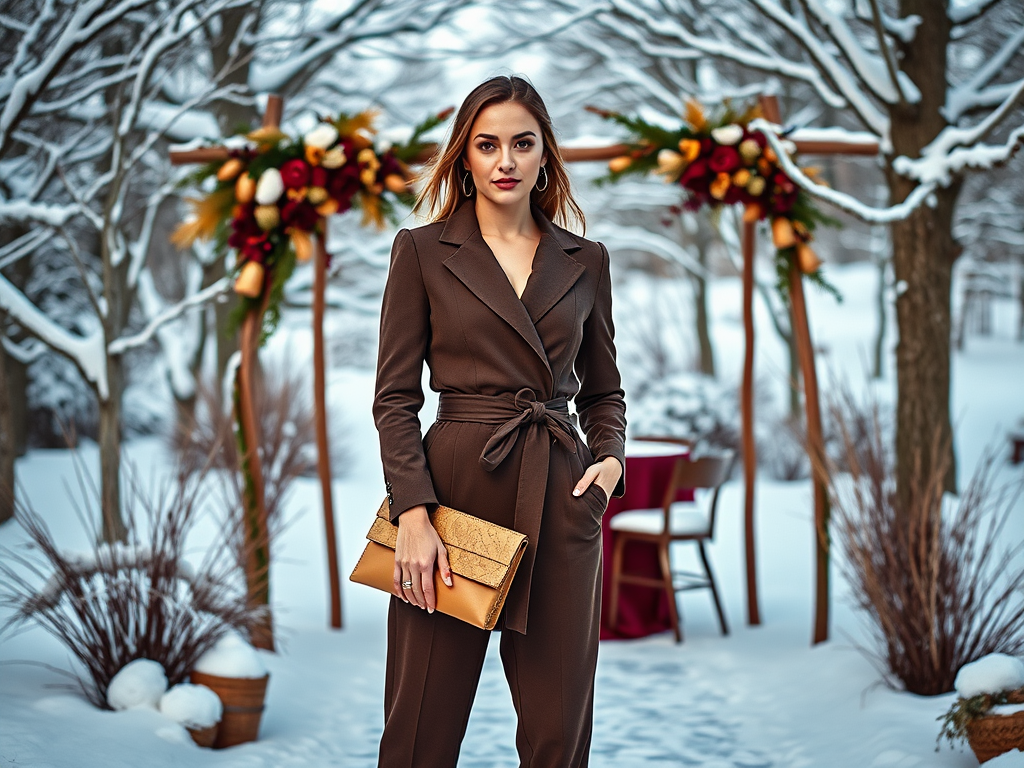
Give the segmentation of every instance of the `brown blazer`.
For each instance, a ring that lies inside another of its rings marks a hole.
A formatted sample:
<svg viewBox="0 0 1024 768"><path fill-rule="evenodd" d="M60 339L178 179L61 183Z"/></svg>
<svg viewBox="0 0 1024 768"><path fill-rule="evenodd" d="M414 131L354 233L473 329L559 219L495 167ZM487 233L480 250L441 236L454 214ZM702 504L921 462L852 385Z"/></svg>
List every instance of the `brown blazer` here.
<svg viewBox="0 0 1024 768"><path fill-rule="evenodd" d="M430 388L441 393L513 394L529 388L538 402L560 397L574 400L587 445L578 439L575 458L558 442L551 446L543 514L549 514L550 498L570 499L572 486L591 461L614 455L624 467L625 407L615 355L608 253L604 246L558 228L534 205L533 216L543 232L521 300L480 233L472 203L462 205L449 220L397 233L382 308L374 412L391 511L394 517L415 505L444 503L512 528L512 505L519 490L517 482L522 446L517 444L498 472L480 468L481 452L495 427L435 422L423 437L418 414L424 400L421 383L423 361L430 366ZM607 500L596 484L594 493L597 525ZM624 477L612 495L623 495Z"/></svg>

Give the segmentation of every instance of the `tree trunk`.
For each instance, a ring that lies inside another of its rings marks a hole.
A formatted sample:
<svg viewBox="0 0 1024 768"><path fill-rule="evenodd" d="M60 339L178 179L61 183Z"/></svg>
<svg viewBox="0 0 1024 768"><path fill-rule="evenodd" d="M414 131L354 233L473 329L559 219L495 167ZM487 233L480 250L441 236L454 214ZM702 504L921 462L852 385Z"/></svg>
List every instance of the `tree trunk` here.
<svg viewBox="0 0 1024 768"><path fill-rule="evenodd" d="M872 378L877 380L883 378L884 368L885 340L887 332L887 305L886 294L887 284L886 280L887 266L887 261L876 256L876 264L878 271L878 278L876 294L876 311L877 327L874 348Z"/></svg>
<svg viewBox="0 0 1024 768"><path fill-rule="evenodd" d="M108 356L107 371L110 390L107 399L99 398L99 414L98 437L100 454L102 537L104 542L125 541L127 532L122 515L120 476L121 454L121 401L124 374L121 356Z"/></svg>
<svg viewBox="0 0 1024 768"><path fill-rule="evenodd" d="M13 417L11 406L10 389L6 370L8 357L0 344L0 524L14 516L15 465L15 447ZM0 325L0 335L3 329Z"/></svg>
<svg viewBox="0 0 1024 768"><path fill-rule="evenodd" d="M707 376L714 377L715 373L714 353L709 328L709 322L707 300L707 281L703 274L697 274L692 277L695 296L695 321L700 360L700 371ZM701 267L707 269L707 248L701 242L698 246L698 256Z"/></svg>
<svg viewBox="0 0 1024 768"><path fill-rule="evenodd" d="M961 180L935 192L935 206L922 205L909 217L892 225L894 275L897 286L896 310L899 333L897 349L896 482L900 513L904 515L912 495L911 480L914 462L920 460L927 477L931 446L938 430L943 444L947 446L945 490L956 491L956 470L950 414L951 285L953 263L959 251L951 232ZM900 17L918 15L922 20L912 41L902 45L902 68L922 92L918 104L895 105L890 110L893 157L904 155L915 159L947 124L941 112L946 96L947 49L952 28L943 4L930 0L900 0ZM891 204L904 201L916 184L886 168Z"/></svg>

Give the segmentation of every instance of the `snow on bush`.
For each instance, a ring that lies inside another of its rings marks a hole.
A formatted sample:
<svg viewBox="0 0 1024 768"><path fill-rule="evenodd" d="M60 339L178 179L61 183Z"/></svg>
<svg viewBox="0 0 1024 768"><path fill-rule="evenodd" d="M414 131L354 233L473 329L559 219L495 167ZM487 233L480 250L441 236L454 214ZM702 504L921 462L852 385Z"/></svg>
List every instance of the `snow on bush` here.
<svg viewBox="0 0 1024 768"><path fill-rule="evenodd" d="M209 650L199 658L194 667L196 671L206 674L232 678L259 678L267 675L267 670L258 652L237 633L231 632L225 635Z"/></svg>
<svg viewBox="0 0 1024 768"><path fill-rule="evenodd" d="M223 705L218 696L209 688L203 685L180 683L169 690L159 699L159 709L162 714L186 728L195 729L209 728L220 721L223 713Z"/></svg>
<svg viewBox="0 0 1024 768"><path fill-rule="evenodd" d="M999 653L994 653L962 666L955 678L955 688L961 698L969 699L982 694L995 694L1024 687L1024 663L1017 657Z"/></svg>
<svg viewBox="0 0 1024 768"><path fill-rule="evenodd" d="M162 696L167 689L168 682L163 668L158 662L147 659L137 659L125 665L111 680L107 690L107 703L113 710L123 710L142 707L157 708Z"/></svg>
<svg viewBox="0 0 1024 768"><path fill-rule="evenodd" d="M690 440L695 444L707 443L729 447L736 446L739 420L734 391L727 389L710 377L694 373L683 373L652 383L641 396L630 401L630 426L632 435L656 435Z"/></svg>

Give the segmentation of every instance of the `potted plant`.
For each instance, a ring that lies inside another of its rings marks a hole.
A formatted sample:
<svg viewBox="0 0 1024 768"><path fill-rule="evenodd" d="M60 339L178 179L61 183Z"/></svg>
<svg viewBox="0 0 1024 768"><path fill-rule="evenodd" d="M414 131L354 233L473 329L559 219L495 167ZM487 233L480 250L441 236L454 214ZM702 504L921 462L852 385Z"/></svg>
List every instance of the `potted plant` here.
<svg viewBox="0 0 1024 768"><path fill-rule="evenodd" d="M966 739L981 764L1014 749L1024 751L1024 662L1015 657L1002 654L991 654L963 666L958 672L955 683L958 698L942 718L942 730L939 738L946 737L952 744Z"/></svg>

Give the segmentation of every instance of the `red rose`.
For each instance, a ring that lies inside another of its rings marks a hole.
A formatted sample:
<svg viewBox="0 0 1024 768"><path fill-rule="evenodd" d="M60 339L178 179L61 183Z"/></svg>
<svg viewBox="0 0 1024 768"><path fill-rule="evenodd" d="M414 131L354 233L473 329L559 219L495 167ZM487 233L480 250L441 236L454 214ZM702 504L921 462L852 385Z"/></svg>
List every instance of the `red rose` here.
<svg viewBox="0 0 1024 768"><path fill-rule="evenodd" d="M243 260L250 260L260 264L264 264L268 255L272 249L272 245L267 239L265 235L248 237L239 250Z"/></svg>
<svg viewBox="0 0 1024 768"><path fill-rule="evenodd" d="M283 184L288 189L297 189L307 186L310 178L310 167L303 159L292 159L283 164L280 170Z"/></svg>
<svg viewBox="0 0 1024 768"><path fill-rule="evenodd" d="M327 170L322 167L313 167L310 176L310 186L315 187L326 187L328 177Z"/></svg>
<svg viewBox="0 0 1024 768"><path fill-rule="evenodd" d="M706 159L701 158L696 160L688 166L681 176L679 182L684 186L688 186L694 181L703 177L707 174L708 167Z"/></svg>
<svg viewBox="0 0 1024 768"><path fill-rule="evenodd" d="M796 187L790 178L782 171L778 171L773 178L774 183L777 185L782 193L789 194L795 191Z"/></svg>
<svg viewBox="0 0 1024 768"><path fill-rule="evenodd" d="M708 161L708 167L715 173L729 173L741 166L741 157L735 147L719 145L715 147Z"/></svg>
<svg viewBox="0 0 1024 768"><path fill-rule="evenodd" d="M284 227L293 227L305 231L312 231L320 217L315 208L306 200L298 201L290 200L281 207L281 217Z"/></svg>
<svg viewBox="0 0 1024 768"><path fill-rule="evenodd" d="M347 208L346 204L353 194L361 188L358 165L350 162L329 176L327 187L329 194L341 204L343 209Z"/></svg>

